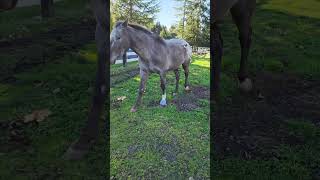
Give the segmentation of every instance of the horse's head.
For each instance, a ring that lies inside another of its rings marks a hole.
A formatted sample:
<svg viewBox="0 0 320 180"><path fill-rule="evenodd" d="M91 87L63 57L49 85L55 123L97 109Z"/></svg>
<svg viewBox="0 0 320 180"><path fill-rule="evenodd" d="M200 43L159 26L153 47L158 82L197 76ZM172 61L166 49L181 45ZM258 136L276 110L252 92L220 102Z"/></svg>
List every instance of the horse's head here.
<svg viewBox="0 0 320 180"><path fill-rule="evenodd" d="M111 33L110 42L110 63L113 64L115 63L117 57L124 54L125 52L129 47L129 39L127 27L128 25L128 20L127 20L123 22L117 22Z"/></svg>

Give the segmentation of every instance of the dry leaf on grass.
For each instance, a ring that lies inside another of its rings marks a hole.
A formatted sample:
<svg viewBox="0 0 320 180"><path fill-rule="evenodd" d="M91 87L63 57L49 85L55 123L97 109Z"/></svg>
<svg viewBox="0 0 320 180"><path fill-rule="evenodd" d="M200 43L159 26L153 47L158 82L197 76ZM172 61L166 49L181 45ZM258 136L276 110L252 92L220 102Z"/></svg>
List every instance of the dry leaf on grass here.
<svg viewBox="0 0 320 180"><path fill-rule="evenodd" d="M24 116L24 122L27 123L33 121L35 121L40 122L44 120L51 114L53 113L49 110L47 109L43 109L41 110L36 110L34 111L30 114Z"/></svg>
<svg viewBox="0 0 320 180"><path fill-rule="evenodd" d="M117 98L118 101L122 101L127 98L126 97L126 96L121 96Z"/></svg>

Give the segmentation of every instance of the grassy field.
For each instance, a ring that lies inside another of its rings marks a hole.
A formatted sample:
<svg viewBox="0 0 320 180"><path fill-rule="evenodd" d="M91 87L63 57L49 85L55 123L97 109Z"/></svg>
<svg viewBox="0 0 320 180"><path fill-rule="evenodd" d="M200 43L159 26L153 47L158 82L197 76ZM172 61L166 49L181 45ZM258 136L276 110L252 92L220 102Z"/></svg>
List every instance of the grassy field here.
<svg viewBox="0 0 320 180"><path fill-rule="evenodd" d="M82 19L91 17L85 7L87 1L65 0L55 4L55 17L47 20L39 20L40 10L39 6L25 7L6 12L1 12L0 23L1 45L0 54L1 78L9 76L8 80L0 82L0 173L0 179L105 179L106 173L106 141L102 135L97 144L87 157L80 161L66 161L61 157L71 143L78 137L87 117L89 103L91 99L91 89L96 71L95 46L92 42L93 38L86 35L86 41L80 41L82 35L76 32L94 33L94 24L86 24ZM52 113L47 117L43 116L41 123L35 120L24 123L25 117L37 111L47 110ZM48 59L43 63L42 49L50 50ZM104 134L105 120L101 120L101 134ZM71 29L76 27L82 27L77 31ZM73 26L79 24L81 19L83 26ZM83 31L83 27L89 26L88 30Z"/></svg>
<svg viewBox="0 0 320 180"><path fill-rule="evenodd" d="M0 83L0 90L1 144L1 153L0 170L1 178L8 179L104 179L106 172L106 158L105 154L106 140L102 135L97 144L87 157L80 161L66 161L61 157L72 141L77 138L87 118L89 102L91 97L91 90L90 85L93 84L96 69L95 55L95 45L88 45L82 49L80 55L68 55L52 63L33 68L27 72L15 74L16 80L14 83ZM53 113L41 122L32 121L27 123L23 122L24 116L29 114L36 110L41 110L46 108ZM104 134L105 120L101 120L101 134Z"/></svg>
<svg viewBox="0 0 320 180"><path fill-rule="evenodd" d="M264 99L258 100L256 94L244 95L238 91L237 86L236 74L239 68L240 50L237 31L229 16L222 28L222 32L224 39L224 48L222 84L222 93L225 100L220 106L220 110L215 112L219 116L215 121L215 152L212 170L215 174L214 179L320 179L320 134L319 111L320 107L318 94L320 87L320 55L319 51L320 43L320 16L319 12L320 2L316 0L301 1L277 0L267 0L259 2L253 24L253 38L252 47L249 59L249 66L250 74L254 81L256 88L262 92Z"/></svg>
<svg viewBox="0 0 320 180"><path fill-rule="evenodd" d="M209 175L209 85L210 76L209 73L209 56L203 57L194 56L192 64L190 67L190 80L192 92L186 93L183 88L184 78L182 67L180 71L181 76L179 94L175 97L171 96L175 86L174 72L170 72L167 76L167 94L168 106L163 108L158 105L161 98L160 82L159 75L153 73L147 82L146 93L143 97L143 103L136 113L131 113L130 109L135 101L139 84L138 68L137 62L132 62L129 66L124 68L119 65L112 67L111 110L110 114L111 120L111 175L117 179L185 179L192 177L195 179L208 179ZM119 97L125 97L125 100L118 100ZM127 76L131 73L131 77Z"/></svg>

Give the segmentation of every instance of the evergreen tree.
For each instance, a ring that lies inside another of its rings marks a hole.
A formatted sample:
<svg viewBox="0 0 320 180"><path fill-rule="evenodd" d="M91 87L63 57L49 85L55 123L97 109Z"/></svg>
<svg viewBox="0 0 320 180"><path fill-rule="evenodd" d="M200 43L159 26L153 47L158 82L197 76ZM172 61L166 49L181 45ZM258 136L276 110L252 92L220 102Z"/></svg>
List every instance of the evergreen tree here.
<svg viewBox="0 0 320 180"><path fill-rule="evenodd" d="M209 0L175 0L180 3L180 7L178 8L180 19L176 32L180 38L186 39L192 46L209 46L210 37L209 32L210 34L210 18L209 20L210 15L209 10L210 4Z"/></svg>
<svg viewBox="0 0 320 180"><path fill-rule="evenodd" d="M160 9L159 6L159 1L157 0L113 0L111 3L111 14L115 21L128 19L129 21L149 27L151 27L152 26L156 16Z"/></svg>

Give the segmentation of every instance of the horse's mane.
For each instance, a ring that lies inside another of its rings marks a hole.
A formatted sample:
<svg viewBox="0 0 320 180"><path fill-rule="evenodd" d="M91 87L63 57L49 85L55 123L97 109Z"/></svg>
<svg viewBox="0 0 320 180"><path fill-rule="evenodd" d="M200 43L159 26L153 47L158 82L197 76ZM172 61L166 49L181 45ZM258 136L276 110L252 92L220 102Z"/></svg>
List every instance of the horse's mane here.
<svg viewBox="0 0 320 180"><path fill-rule="evenodd" d="M143 32L151 36L156 40L162 43L165 43L164 39L162 37L155 33L151 31L145 27L144 26L132 23L128 23L128 26L135 29ZM117 27L125 21L119 21L116 23L116 27Z"/></svg>

